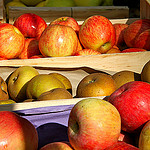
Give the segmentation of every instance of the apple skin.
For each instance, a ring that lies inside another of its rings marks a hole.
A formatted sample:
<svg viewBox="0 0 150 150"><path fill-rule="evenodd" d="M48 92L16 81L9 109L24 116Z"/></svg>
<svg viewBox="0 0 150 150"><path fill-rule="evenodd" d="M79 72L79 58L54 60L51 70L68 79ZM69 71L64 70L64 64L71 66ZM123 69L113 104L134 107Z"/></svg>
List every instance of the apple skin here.
<svg viewBox="0 0 150 150"><path fill-rule="evenodd" d="M43 58L45 57L41 54L42 55L34 55L29 58L30 59L35 59L39 58Z"/></svg>
<svg viewBox="0 0 150 150"><path fill-rule="evenodd" d="M80 28L78 23L74 18L65 16L66 17L61 17L56 19L49 24L50 25L58 24L72 27L75 31L77 33L78 33Z"/></svg>
<svg viewBox="0 0 150 150"><path fill-rule="evenodd" d="M141 150L149 150L150 146L150 121L148 121L144 126L141 131L140 133L139 140L139 145L138 145Z"/></svg>
<svg viewBox="0 0 150 150"><path fill-rule="evenodd" d="M137 133L142 127L150 118L150 113L149 115L150 107L149 108L150 100L150 84L140 81L132 81L127 83L126 83L119 88L109 96L108 101L116 107L119 112L121 116L122 128L122 130L131 133Z"/></svg>
<svg viewBox="0 0 150 150"><path fill-rule="evenodd" d="M40 55L41 54L39 48L39 43L37 39L35 38L26 38L25 40L25 44L24 48L21 53L18 57L18 58L23 59L28 59L33 56L36 55Z"/></svg>
<svg viewBox="0 0 150 150"><path fill-rule="evenodd" d="M136 37L137 39L139 35L144 31L148 29L150 29L150 20L148 19L139 19L135 21L128 26L124 32L124 40L128 48L129 47L135 47L137 43L136 42Z"/></svg>
<svg viewBox="0 0 150 150"><path fill-rule="evenodd" d="M77 86L76 95L78 97L91 97L104 96L108 96L113 93L116 89L116 85L115 82L111 76L107 74L103 73L93 73L91 74L90 74L86 76L82 79L81 80L78 84Z"/></svg>
<svg viewBox="0 0 150 150"><path fill-rule="evenodd" d="M80 56L93 55L100 55L101 53L97 51L90 49L83 49L79 51L78 51L74 54L72 55L75 56Z"/></svg>
<svg viewBox="0 0 150 150"><path fill-rule="evenodd" d="M20 116L13 112L9 111L0 111L0 131L1 129L0 136L0 148L1 150L4 149L21 150L26 150L24 149L33 150L37 150L38 146L38 135L36 130L32 123L30 122L26 119Z"/></svg>
<svg viewBox="0 0 150 150"><path fill-rule="evenodd" d="M90 17L85 20L80 28L79 33L79 37L80 41L84 48L89 49L91 49L99 51L101 53L105 53L111 48L112 48L115 43L115 38L116 40L115 30L112 24L106 17L95 15Z"/></svg>
<svg viewBox="0 0 150 150"><path fill-rule="evenodd" d="M106 148L106 149L103 150L140 150L140 149L130 144L126 143L122 141L118 141L118 142L111 146Z"/></svg>
<svg viewBox="0 0 150 150"><path fill-rule="evenodd" d="M44 0L31 0L33 1L29 0L20 0L21 2L28 6L34 6L43 1Z"/></svg>
<svg viewBox="0 0 150 150"><path fill-rule="evenodd" d="M10 24L6 23L1 23L0 26L0 36L1 34L0 39L0 57L7 59L12 59L17 58L23 49L25 41L25 39L21 32L14 26Z"/></svg>
<svg viewBox="0 0 150 150"><path fill-rule="evenodd" d="M119 53L121 53L121 51L117 48L112 48L106 52L106 54Z"/></svg>
<svg viewBox="0 0 150 150"><path fill-rule="evenodd" d="M8 100L9 98L8 89L7 88L7 84L1 76L0 77L0 101L4 100Z"/></svg>
<svg viewBox="0 0 150 150"><path fill-rule="evenodd" d="M111 104L107 101L96 98L85 98L87 99L82 99L82 100L75 104L70 113L68 123L68 135L69 141L73 148L79 150L93 150L93 149L97 150L101 150L106 148L106 147L111 145L117 142L120 134L121 126L121 120L120 115L116 108Z"/></svg>
<svg viewBox="0 0 150 150"><path fill-rule="evenodd" d="M63 142L55 142L47 144L41 148L39 149L42 150L73 150L73 149L69 142L65 141Z"/></svg>
<svg viewBox="0 0 150 150"><path fill-rule="evenodd" d="M41 36L39 40L39 46L40 52L41 52L43 56L48 57L56 57L69 56L76 52L78 42L78 38L76 33L72 27L61 25L57 25L57 24L55 25L51 25L47 27Z"/></svg>
<svg viewBox="0 0 150 150"><path fill-rule="evenodd" d="M13 25L19 29L26 39L27 38L34 38L39 39L41 35L47 26L47 25L44 19L37 15L32 13L26 13L24 14L23 14L16 19Z"/></svg>
<svg viewBox="0 0 150 150"><path fill-rule="evenodd" d="M26 89L28 81L32 79L35 76L39 74L39 73L36 69L31 66L22 66L18 68L15 71L10 74L6 80L7 80L8 89L8 93L9 93L11 99L15 100L16 102L20 102L26 99Z"/></svg>
<svg viewBox="0 0 150 150"><path fill-rule="evenodd" d="M128 26L128 24L125 24L117 23L112 25L114 26L116 33L116 40L115 45L119 47L121 50L122 46L126 45L125 44L124 37L124 32L125 30Z"/></svg>
<svg viewBox="0 0 150 150"><path fill-rule="evenodd" d="M135 43L134 47L141 48L148 50L150 50L150 41L149 43L150 39L150 29L143 31L135 40L136 45Z"/></svg>
<svg viewBox="0 0 150 150"><path fill-rule="evenodd" d="M141 52L148 51L146 49L138 48L129 48L122 50L121 53L134 52Z"/></svg>
<svg viewBox="0 0 150 150"><path fill-rule="evenodd" d="M102 0L85 0L87 1L83 0L74 0L75 4L78 6L99 6L101 4Z"/></svg>

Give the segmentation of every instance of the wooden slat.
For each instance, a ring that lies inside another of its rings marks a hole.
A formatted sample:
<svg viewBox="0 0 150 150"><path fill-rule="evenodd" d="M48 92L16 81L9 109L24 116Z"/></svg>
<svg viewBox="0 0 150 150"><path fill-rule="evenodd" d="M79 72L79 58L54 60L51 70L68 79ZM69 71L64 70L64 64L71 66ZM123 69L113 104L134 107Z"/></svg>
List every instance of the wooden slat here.
<svg viewBox="0 0 150 150"><path fill-rule="evenodd" d="M9 23L13 24L14 20L21 15L25 13L34 13L42 17L46 22L50 22L59 17L65 16L69 16L74 18L78 21L84 20L88 17L96 14L100 14L110 19L116 19L120 18L120 19L129 17L129 11L128 7L122 6L124 7L116 6L108 6L106 7L98 6L96 7L58 7L60 8L56 7L9 7Z"/></svg>
<svg viewBox="0 0 150 150"><path fill-rule="evenodd" d="M73 18L74 18L78 21L84 20L85 19L93 15L101 15L107 17L109 19L118 19L129 18L129 8L126 6L98 6L96 7L73 7L72 10L72 14Z"/></svg>
<svg viewBox="0 0 150 150"><path fill-rule="evenodd" d="M150 19L150 4L148 0L140 0L140 18L145 19Z"/></svg>

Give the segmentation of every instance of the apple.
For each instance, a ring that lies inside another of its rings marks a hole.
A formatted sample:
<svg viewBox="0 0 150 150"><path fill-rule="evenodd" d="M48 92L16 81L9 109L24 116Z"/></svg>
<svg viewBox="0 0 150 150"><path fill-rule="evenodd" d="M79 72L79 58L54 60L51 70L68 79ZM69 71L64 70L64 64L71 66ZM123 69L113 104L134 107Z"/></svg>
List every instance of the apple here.
<svg viewBox="0 0 150 150"><path fill-rule="evenodd" d="M150 59L149 61L145 63L142 69L141 74L141 79L142 81L150 83Z"/></svg>
<svg viewBox="0 0 150 150"><path fill-rule="evenodd" d="M80 56L93 55L100 55L101 53L97 51L90 49L83 49L79 51L78 51L73 54L73 56Z"/></svg>
<svg viewBox="0 0 150 150"><path fill-rule="evenodd" d="M125 30L128 26L128 24L122 23L117 23L113 24L113 25L115 29L116 35L116 40L115 45L119 47L121 50L122 46L123 48L125 44L124 38L124 34Z"/></svg>
<svg viewBox="0 0 150 150"><path fill-rule="evenodd" d="M144 126L141 131L140 133L139 140L139 145L138 143L139 149L144 150L149 150L150 146L150 121L148 121Z"/></svg>
<svg viewBox="0 0 150 150"><path fill-rule="evenodd" d="M102 2L101 6L113 6L113 0L103 0L103 4Z"/></svg>
<svg viewBox="0 0 150 150"><path fill-rule="evenodd" d="M37 39L35 38L26 38L25 40L25 44L24 48L18 57L18 58L23 59L27 59L35 55L40 55L41 54L39 48L39 43Z"/></svg>
<svg viewBox="0 0 150 150"><path fill-rule="evenodd" d="M34 55L28 58L31 59L35 59L40 58L44 58L44 56L42 55Z"/></svg>
<svg viewBox="0 0 150 150"><path fill-rule="evenodd" d="M65 85L59 80L58 79L51 75L45 74L40 74L35 76L28 82L26 90L26 94L28 99L38 99L41 94L45 92L49 91L56 88L64 88L65 90Z"/></svg>
<svg viewBox="0 0 150 150"><path fill-rule="evenodd" d="M49 25L51 25L58 24L72 27L76 32L77 33L78 33L80 28L78 23L73 17L63 16L65 17L60 17L52 21Z"/></svg>
<svg viewBox="0 0 150 150"><path fill-rule="evenodd" d="M38 3L35 7L44 7L45 5L45 1L42 1Z"/></svg>
<svg viewBox="0 0 150 150"><path fill-rule="evenodd" d="M41 148L39 149L42 150L73 150L73 149L69 142L65 141L61 141L63 142L54 142L47 144Z"/></svg>
<svg viewBox="0 0 150 150"><path fill-rule="evenodd" d="M114 144L109 147L108 147L104 150L140 150L140 149L130 144L126 143L122 141L118 141L118 142Z"/></svg>
<svg viewBox="0 0 150 150"><path fill-rule="evenodd" d="M75 5L74 0L56 0L58 1L54 0L46 0L45 3L45 7L74 7Z"/></svg>
<svg viewBox="0 0 150 150"><path fill-rule="evenodd" d="M0 101L4 100L8 100L9 98L7 86L7 84L1 76L0 77Z"/></svg>
<svg viewBox="0 0 150 150"><path fill-rule="evenodd" d="M137 39L139 35L144 31L148 29L150 29L150 20L148 19L139 19L135 21L129 25L126 29L124 33L124 40L127 46L130 47L135 47L137 43L136 42L136 37Z"/></svg>
<svg viewBox="0 0 150 150"><path fill-rule="evenodd" d="M136 52L141 52L148 51L146 49L138 48L127 48L121 51L121 53Z"/></svg>
<svg viewBox="0 0 150 150"><path fill-rule="evenodd" d="M121 51L117 48L112 48L106 52L106 54L119 53L121 53Z"/></svg>
<svg viewBox="0 0 150 150"><path fill-rule="evenodd" d="M105 53L110 49L112 48L115 43L115 30L112 23L107 18L103 16L96 15L94 16L89 17L86 19L85 20L80 28L79 33L79 37L80 41L84 48L89 49L91 49L99 51L101 53Z"/></svg>
<svg viewBox="0 0 150 150"><path fill-rule="evenodd" d="M13 25L19 29L21 31L25 38L35 38L39 39L41 35L47 26L47 25L44 19L37 15L32 13L26 13L21 15L15 20L15 21Z"/></svg>
<svg viewBox="0 0 150 150"><path fill-rule="evenodd" d="M20 2L21 2L28 6L34 6L43 1L44 0L31 0L33 1L29 0L20 0Z"/></svg>
<svg viewBox="0 0 150 150"><path fill-rule="evenodd" d="M136 45L135 43L134 47L141 48L148 50L150 50L150 42L149 44L150 38L150 29L143 31L135 40Z"/></svg>
<svg viewBox="0 0 150 150"><path fill-rule="evenodd" d="M0 105L10 104L17 103L13 100L9 99L4 99L6 100L0 100Z"/></svg>
<svg viewBox="0 0 150 150"><path fill-rule="evenodd" d="M116 108L111 104L107 101L96 98L87 98L81 100L75 104L70 113L68 123L68 135L69 141L73 148L79 150L83 150L104 149L109 146L117 142L120 134L121 126L121 120L120 115Z"/></svg>
<svg viewBox="0 0 150 150"><path fill-rule="evenodd" d="M16 102L20 102L26 99L26 89L28 81L32 79L35 76L39 74L37 70L31 66L22 66L18 68L11 73L6 80L7 80L8 89L8 93L9 93L11 99L15 100Z"/></svg>
<svg viewBox="0 0 150 150"><path fill-rule="evenodd" d="M73 28L69 26L59 25L55 24L57 25L51 25L47 27L41 36L39 40L39 46L40 52L41 52L43 56L48 57L56 57L69 56L73 54L76 51L78 42L78 38L76 33Z"/></svg>
<svg viewBox="0 0 150 150"><path fill-rule="evenodd" d="M86 76L82 79L81 80L78 84L77 86L76 95L78 97L91 97L104 96L108 96L113 93L116 89L116 85L114 80L113 80L112 76L104 73L92 73Z"/></svg>
<svg viewBox="0 0 150 150"><path fill-rule="evenodd" d="M6 23L1 23L0 26L0 36L1 34L0 39L0 57L7 59L12 59L17 58L22 51L24 47L25 39L21 32L14 26L10 24Z"/></svg>
<svg viewBox="0 0 150 150"><path fill-rule="evenodd" d="M101 5L102 1L103 0L85 0L87 1L83 0L74 0L75 4L78 6L97 6Z"/></svg>
<svg viewBox="0 0 150 150"><path fill-rule="evenodd" d="M6 149L17 150L26 150L24 149L33 150L37 150L38 146L38 134L35 127L34 128L33 124L26 119L13 112L9 111L0 111L0 131L1 129L0 136L0 149L2 150Z"/></svg>
<svg viewBox="0 0 150 150"><path fill-rule="evenodd" d="M150 102L150 84L140 81L133 81L126 83L119 88L115 91L109 96L108 101L116 107L119 112L121 116L122 128L122 130L131 133L135 133L139 131L142 127L150 118L149 110L150 108L149 106Z"/></svg>

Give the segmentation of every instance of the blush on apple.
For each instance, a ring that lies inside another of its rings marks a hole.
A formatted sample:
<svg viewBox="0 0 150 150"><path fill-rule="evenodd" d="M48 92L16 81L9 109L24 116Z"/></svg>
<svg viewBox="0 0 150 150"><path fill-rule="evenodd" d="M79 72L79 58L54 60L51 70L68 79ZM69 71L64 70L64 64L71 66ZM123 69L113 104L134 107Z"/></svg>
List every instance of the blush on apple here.
<svg viewBox="0 0 150 150"><path fill-rule="evenodd" d="M48 57L54 57L69 56L73 54L74 54L77 49L78 42L78 38L76 32L71 27L62 25L57 25L57 24L55 25L51 25L47 27L41 36L39 40L39 46L40 52L41 52L43 56Z"/></svg>
<svg viewBox="0 0 150 150"><path fill-rule="evenodd" d="M112 48L115 43L115 39L116 39L115 31L114 27L110 21L106 17L95 15L90 17L85 20L80 28L79 33L79 38L83 47L87 49L91 49L99 51L101 53L105 53L111 48Z"/></svg>
<svg viewBox="0 0 150 150"><path fill-rule="evenodd" d="M0 39L0 57L6 59L12 59L17 58L22 51L24 47L25 39L22 33L14 26L10 24L6 23L1 23L0 26L0 36L1 34Z"/></svg>
<svg viewBox="0 0 150 150"><path fill-rule="evenodd" d="M109 146L117 142L120 134L121 126L121 120L120 115L116 108L110 103L104 100L103 100L96 98L85 98L87 99L82 99L82 100L75 104L70 113L68 123L68 135L69 141L73 148L77 150L93 150L93 149L97 150L104 149Z"/></svg>
<svg viewBox="0 0 150 150"><path fill-rule="evenodd" d="M24 149L31 150L37 150L38 146L38 134L35 127L34 128L33 124L26 119L20 116L13 112L7 111L0 111L0 131L1 129L0 136L0 149L2 150L6 149L15 150L26 150Z"/></svg>
<svg viewBox="0 0 150 150"><path fill-rule="evenodd" d="M90 49L83 49L81 50L76 52L73 56L79 56L92 55L100 55L101 53L97 51Z"/></svg>
<svg viewBox="0 0 150 150"><path fill-rule="evenodd" d="M19 56L18 57L18 58L23 59L27 59L35 55L40 55L41 54L39 48L39 43L37 39L35 38L26 38L25 41L25 45L23 50Z"/></svg>
<svg viewBox="0 0 150 150"><path fill-rule="evenodd" d="M146 49L138 48L129 48L122 50L121 53L134 52L141 52L148 51Z"/></svg>
<svg viewBox="0 0 150 150"><path fill-rule="evenodd" d="M126 83L119 88L114 92L112 93L108 99L108 101L116 107L119 112L121 116L122 128L122 130L131 133L135 133L139 131L142 127L150 118L150 106L149 108L150 100L150 84L140 81L133 81Z"/></svg>
<svg viewBox="0 0 150 150"><path fill-rule="evenodd" d="M47 25L44 19L37 15L32 13L27 13L23 14L16 19L13 25L19 29L26 39L27 38L35 38L39 39L42 33L45 29L47 26Z"/></svg>
<svg viewBox="0 0 150 150"><path fill-rule="evenodd" d="M139 19L135 21L129 25L126 29L124 33L124 38L125 42L128 47L135 47L137 43L136 40L140 34L144 31L148 29L150 29L150 19Z"/></svg>
<svg viewBox="0 0 150 150"><path fill-rule="evenodd" d="M79 32L79 28L80 28L78 23L74 18L65 16L66 17L61 17L56 19L49 24L51 25L58 24L72 27L75 31L77 34Z"/></svg>
<svg viewBox="0 0 150 150"><path fill-rule="evenodd" d="M120 141L116 142L113 146L112 144L109 148L108 146L106 149L103 150L140 150L140 149L130 144L126 143L122 141Z"/></svg>

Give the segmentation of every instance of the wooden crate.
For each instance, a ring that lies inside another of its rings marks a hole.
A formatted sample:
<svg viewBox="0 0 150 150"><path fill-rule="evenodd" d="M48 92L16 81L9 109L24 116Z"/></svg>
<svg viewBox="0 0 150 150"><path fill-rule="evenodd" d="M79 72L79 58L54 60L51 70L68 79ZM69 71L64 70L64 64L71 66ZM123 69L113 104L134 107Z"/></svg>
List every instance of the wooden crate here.
<svg viewBox="0 0 150 150"><path fill-rule="evenodd" d="M145 19L150 19L150 0L140 0L140 18Z"/></svg>
<svg viewBox="0 0 150 150"><path fill-rule="evenodd" d="M4 4L3 0L0 0L0 22L3 22L1 23L6 22L6 16L5 11Z"/></svg>

